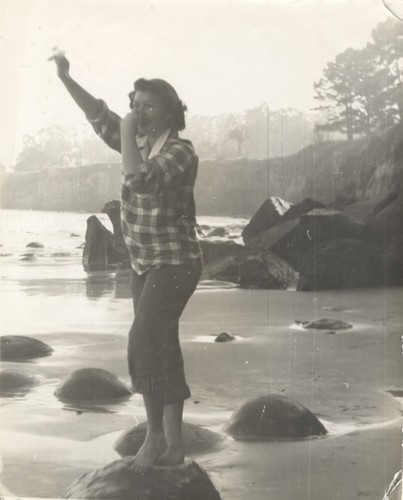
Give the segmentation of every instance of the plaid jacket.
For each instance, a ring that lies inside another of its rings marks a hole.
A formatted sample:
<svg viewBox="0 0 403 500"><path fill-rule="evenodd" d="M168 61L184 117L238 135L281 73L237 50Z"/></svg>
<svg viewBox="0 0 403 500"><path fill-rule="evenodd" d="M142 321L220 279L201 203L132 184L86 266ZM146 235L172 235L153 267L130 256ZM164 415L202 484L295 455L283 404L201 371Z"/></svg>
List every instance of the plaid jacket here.
<svg viewBox="0 0 403 500"><path fill-rule="evenodd" d="M138 274L165 264L187 264L200 270L202 266L202 254L196 229L195 206L193 191L198 167L198 158L190 141L179 138L177 133L171 133L159 153L148 159L149 152L146 145L146 141L136 138L144 161L136 173L123 177L121 195L122 205L121 214L123 235L131 257L131 265ZM100 101L101 112L95 120L89 120L95 131L109 146L119 152L121 151L120 132L120 117L109 109L104 101Z"/></svg>

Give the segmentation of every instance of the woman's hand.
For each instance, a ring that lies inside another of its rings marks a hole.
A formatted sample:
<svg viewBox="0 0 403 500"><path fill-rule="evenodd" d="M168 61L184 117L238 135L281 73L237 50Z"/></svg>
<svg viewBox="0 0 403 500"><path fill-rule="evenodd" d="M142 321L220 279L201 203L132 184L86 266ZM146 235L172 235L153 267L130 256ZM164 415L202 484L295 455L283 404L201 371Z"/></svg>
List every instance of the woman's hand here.
<svg viewBox="0 0 403 500"><path fill-rule="evenodd" d="M57 47L53 47L51 56L47 59L50 61L54 61L56 65L58 77L62 79L68 77L69 77L69 72L70 64L63 51Z"/></svg>
<svg viewBox="0 0 403 500"><path fill-rule="evenodd" d="M138 126L138 120L137 111L133 108L121 121L121 130L122 134L127 133L131 136L135 135L137 134Z"/></svg>
<svg viewBox="0 0 403 500"><path fill-rule="evenodd" d="M121 144L122 162L123 172L126 176L137 172L139 166L143 161L136 141L136 137L138 130L138 120L137 111L134 109L124 117L122 118L120 123L121 129Z"/></svg>

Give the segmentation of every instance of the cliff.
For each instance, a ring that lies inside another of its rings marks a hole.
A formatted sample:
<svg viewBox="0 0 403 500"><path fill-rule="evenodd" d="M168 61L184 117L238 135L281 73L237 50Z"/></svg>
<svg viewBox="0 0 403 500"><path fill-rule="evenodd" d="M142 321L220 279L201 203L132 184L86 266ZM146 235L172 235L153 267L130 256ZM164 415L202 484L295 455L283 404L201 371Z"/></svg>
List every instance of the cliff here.
<svg viewBox="0 0 403 500"><path fill-rule="evenodd" d="M19 172L9 174L4 177L1 184L1 208L44 210L49 211L70 211L99 212L106 202L119 197L120 165L96 164L81 167L48 169L34 172Z"/></svg>
<svg viewBox="0 0 403 500"><path fill-rule="evenodd" d="M199 172L195 196L199 214L250 217L268 196L278 196L295 203L308 196L326 204L332 203L336 206L343 206L355 201L373 200L401 187L403 178L403 124L399 124L385 133L352 141L324 142L310 146L293 155L267 160L247 160L205 161L200 163ZM98 212L108 200L119 198L120 165L98 164L73 168L43 170L39 172L13 173L3 175L1 186L1 208Z"/></svg>

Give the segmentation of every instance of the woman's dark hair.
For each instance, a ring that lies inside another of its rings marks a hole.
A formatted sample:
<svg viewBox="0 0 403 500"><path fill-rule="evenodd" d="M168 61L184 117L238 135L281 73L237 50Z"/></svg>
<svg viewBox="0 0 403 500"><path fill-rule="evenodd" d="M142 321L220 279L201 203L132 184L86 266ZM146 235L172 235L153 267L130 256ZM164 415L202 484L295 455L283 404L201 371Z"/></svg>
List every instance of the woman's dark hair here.
<svg viewBox="0 0 403 500"><path fill-rule="evenodd" d="M129 93L130 107L132 110L134 106L133 102L136 91L152 91L158 96L170 117L168 124L169 127L177 131L183 130L186 126L185 121L185 112L187 109L186 105L182 102L174 88L167 82L161 79L150 79L140 78L134 82L134 91Z"/></svg>

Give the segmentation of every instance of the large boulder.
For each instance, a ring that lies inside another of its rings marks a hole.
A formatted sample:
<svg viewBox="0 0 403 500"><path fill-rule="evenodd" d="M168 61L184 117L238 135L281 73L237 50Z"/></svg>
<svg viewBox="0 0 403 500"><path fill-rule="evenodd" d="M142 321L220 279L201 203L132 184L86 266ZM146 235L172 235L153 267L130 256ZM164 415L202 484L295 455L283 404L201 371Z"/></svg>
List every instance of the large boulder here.
<svg viewBox="0 0 403 500"><path fill-rule="evenodd" d="M402 196L400 195L399 191L391 191L383 198L379 201L372 207L367 216L367 218L371 218L374 215L381 213L386 208L394 205L396 201L400 198L400 204L402 200L401 201Z"/></svg>
<svg viewBox="0 0 403 500"><path fill-rule="evenodd" d="M113 244L120 266L126 268L130 268L130 255L124 240L121 223L121 202L118 200L113 200L106 203L103 208L101 212L107 214L112 224L113 228L114 241Z"/></svg>
<svg viewBox="0 0 403 500"><path fill-rule="evenodd" d="M274 224L267 228L250 236L247 241L247 245L253 252L266 252L270 251L275 253L284 259L295 265L295 260L292 255L292 249L296 239L296 233L301 223L301 218L307 214L316 210L326 210L326 207L321 203L309 198L301 202L291 206L280 216L276 218L272 218Z"/></svg>
<svg viewBox="0 0 403 500"><path fill-rule="evenodd" d="M245 255L249 251L242 245L238 244L231 240L218 240L202 239L200 242L203 254L204 265L207 267L216 265L219 262L236 257Z"/></svg>
<svg viewBox="0 0 403 500"><path fill-rule="evenodd" d="M34 338L25 336L13 335L9 335L0 337L0 359L3 361L14 361L37 358L47 356L51 354L53 350L50 346Z"/></svg>
<svg viewBox="0 0 403 500"><path fill-rule="evenodd" d="M213 500L220 500L220 496L206 472L194 462L186 462L182 465L169 467L153 467L145 473L139 473L134 470L132 457L116 461L102 468L87 473L78 478L65 492L63 498L102 500Z"/></svg>
<svg viewBox="0 0 403 500"><path fill-rule="evenodd" d="M363 236L364 225L345 214L335 210L324 208L317 208L301 216L299 223L294 233L292 242L288 250L288 255L291 262L298 268L300 256L305 254L314 249L320 244L326 241L344 238L348 238L360 240Z"/></svg>
<svg viewBox="0 0 403 500"><path fill-rule="evenodd" d="M0 395L7 396L19 394L28 392L32 387L38 383L38 379L30 373L23 372L12 369L2 369L0 372Z"/></svg>
<svg viewBox="0 0 403 500"><path fill-rule="evenodd" d="M323 243L302 257L299 264L300 277L298 281L297 290L306 291L325 289L335 289L382 286L399 285L403 282L401 267L395 258L387 255L379 248L368 245L357 239L341 239Z"/></svg>
<svg viewBox="0 0 403 500"><path fill-rule="evenodd" d="M297 219L315 209L322 209L327 207L320 202L310 198L307 198L302 201L291 206L283 216L282 220Z"/></svg>
<svg viewBox="0 0 403 500"><path fill-rule="evenodd" d="M354 218L354 219L364 223L368 216L371 212L374 206L374 199L361 199L355 202L350 205L345 206L342 210L344 213ZM337 208L334 205L333 208Z"/></svg>
<svg viewBox="0 0 403 500"><path fill-rule="evenodd" d="M267 230L263 231L248 241L248 248L253 252L258 253L262 252L263 253L271 251L283 258L288 258L291 246L294 238L294 234L299 223L299 219L288 219L286 220L282 220L275 226Z"/></svg>
<svg viewBox="0 0 403 500"><path fill-rule="evenodd" d="M403 195L393 192L384 199L379 202L372 210L366 220L365 232L366 236L366 241L370 243L378 246L389 252L397 258L403 267Z"/></svg>
<svg viewBox="0 0 403 500"><path fill-rule="evenodd" d="M240 245L231 240L225 241L202 239L201 244L203 255L204 266L203 269L203 279L213 279L229 281L237 283L239 279L239 265L244 256L245 256L250 252L242 245Z"/></svg>
<svg viewBox="0 0 403 500"><path fill-rule="evenodd" d="M62 401L67 402L78 402L86 404L90 404L108 402L118 402L131 396L131 391L113 374L104 369L94 368L83 368L75 371L63 380L55 392L55 396Z"/></svg>
<svg viewBox="0 0 403 500"><path fill-rule="evenodd" d="M327 434L327 431L321 422L306 407L286 396L274 394L270 394L252 399L243 404L239 409L235 410L224 430L235 439L240 440L262 440L297 439L312 436L319 436Z"/></svg>
<svg viewBox="0 0 403 500"><path fill-rule="evenodd" d="M240 275L239 284L241 288L277 289L285 289L296 286L298 278L298 274L290 264L271 252L266 252L265 254L251 255L247 256L241 263L239 267L239 273Z"/></svg>
<svg viewBox="0 0 403 500"><path fill-rule="evenodd" d="M119 258L115 248L114 234L104 227L100 220L96 216L92 215L87 220L87 226L85 239L85 243L82 260L84 269L87 271L94 271L105 270L111 266L116 266L119 262Z"/></svg>
<svg viewBox="0 0 403 500"><path fill-rule="evenodd" d="M260 207L243 230L242 235L245 245L248 246L252 239L262 232L269 229L277 224L285 213L290 209L291 205L286 201L278 197L269 197Z"/></svg>
<svg viewBox="0 0 403 500"><path fill-rule="evenodd" d="M203 278L229 281L238 284L244 288L283 289L296 285L298 275L291 265L273 253L268 251L264 252L255 252L247 248L232 241L219 241L203 240L201 242L204 258Z"/></svg>
<svg viewBox="0 0 403 500"><path fill-rule="evenodd" d="M344 330L353 328L353 326L346 322L336 319L322 318L322 319L311 321L296 321L296 323L301 325L305 328L308 329L331 330Z"/></svg>
<svg viewBox="0 0 403 500"><path fill-rule="evenodd" d="M188 455L203 452L211 448L218 443L221 439L220 435L211 431L189 423L183 422L182 427L182 437L185 455ZM147 423L145 422L132 428L125 432L119 437L114 446L115 451L122 457L135 455L143 443L145 438L147 427Z"/></svg>

